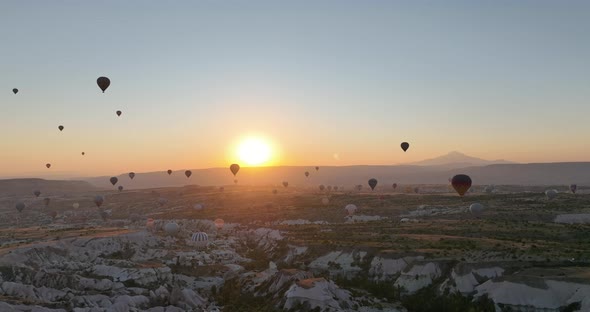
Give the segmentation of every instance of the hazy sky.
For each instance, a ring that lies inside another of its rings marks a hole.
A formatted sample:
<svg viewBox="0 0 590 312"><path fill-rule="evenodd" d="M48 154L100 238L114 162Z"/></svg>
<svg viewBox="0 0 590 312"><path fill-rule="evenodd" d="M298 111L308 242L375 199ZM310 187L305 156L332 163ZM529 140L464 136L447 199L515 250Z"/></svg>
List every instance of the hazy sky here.
<svg viewBox="0 0 590 312"><path fill-rule="evenodd" d="M132 1L6 1L0 1L0 177L56 174L87 175L225 166L236 161L235 145L247 136L259 136L272 143L274 165L333 165L406 163L445 154L452 150L487 159L502 158L520 162L590 161L590 1ZM96 77L107 75L113 83L104 95L96 85ZM406 154L399 147L401 140L412 143ZM49 171L43 166L49 161L54 166ZM114 115L117 109L124 111L121 117ZM59 124L66 126L62 133L56 128ZM15 87L21 91L15 96L11 91Z"/></svg>

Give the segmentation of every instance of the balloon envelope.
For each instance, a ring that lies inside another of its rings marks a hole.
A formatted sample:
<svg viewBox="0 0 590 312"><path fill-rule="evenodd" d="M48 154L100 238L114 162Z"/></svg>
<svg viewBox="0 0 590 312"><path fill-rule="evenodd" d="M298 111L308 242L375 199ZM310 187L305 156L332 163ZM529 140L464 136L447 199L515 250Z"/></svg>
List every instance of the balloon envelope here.
<svg viewBox="0 0 590 312"><path fill-rule="evenodd" d="M50 198L44 198L43 201L45 206L47 207L50 203Z"/></svg>
<svg viewBox="0 0 590 312"><path fill-rule="evenodd" d="M117 116L121 116L122 112L119 110L117 111L116 112Z"/></svg>
<svg viewBox="0 0 590 312"><path fill-rule="evenodd" d="M348 215L353 215L356 211L358 209L356 205L353 204L349 204L345 206L345 210L347 211Z"/></svg>
<svg viewBox="0 0 590 312"><path fill-rule="evenodd" d="M372 190L374 190L374 189L376 186L378 182L377 181L375 178L370 178L372 179L368 180L368 183Z"/></svg>
<svg viewBox="0 0 590 312"><path fill-rule="evenodd" d="M104 93L106 89L110 86L110 79L106 77L99 77L97 80L97 84L102 91Z"/></svg>
<svg viewBox="0 0 590 312"><path fill-rule="evenodd" d="M196 247L199 248L203 248L207 247L208 241L208 235L204 232L196 232L191 236L191 240Z"/></svg>
<svg viewBox="0 0 590 312"><path fill-rule="evenodd" d="M233 174L235 177L236 175L239 171L240 170L240 166L237 164L231 164L230 166L230 170Z"/></svg>
<svg viewBox="0 0 590 312"><path fill-rule="evenodd" d="M319 166L316 166L315 169L317 171L319 171Z"/></svg>
<svg viewBox="0 0 590 312"><path fill-rule="evenodd" d="M545 191L545 193L546 197L550 200L556 198L558 194L558 191L554 189L550 190Z"/></svg>
<svg viewBox="0 0 590 312"><path fill-rule="evenodd" d="M129 179L133 179L135 177L135 173L133 172L131 172L127 175L131 178Z"/></svg>
<svg viewBox="0 0 590 312"><path fill-rule="evenodd" d="M219 218L215 220L214 219L214 224L217 229L219 230L223 228L224 226L224 220Z"/></svg>
<svg viewBox="0 0 590 312"><path fill-rule="evenodd" d="M178 224L174 222L170 222L172 223L167 223L164 228L165 232L169 235L174 235L179 232L180 228Z"/></svg>
<svg viewBox="0 0 590 312"><path fill-rule="evenodd" d="M287 181L283 181L282 184L285 188L288 187L289 183Z"/></svg>
<svg viewBox="0 0 590 312"><path fill-rule="evenodd" d="M324 191L325 187L324 185L319 185L319 189L322 191Z"/></svg>
<svg viewBox="0 0 590 312"><path fill-rule="evenodd" d="M470 177L464 174L460 174L454 176L451 181L453 187L460 196L462 196L468 191L472 184L472 181Z"/></svg>
<svg viewBox="0 0 590 312"><path fill-rule="evenodd" d="M577 189L577 185L575 184L571 184L570 187L571 192L575 194Z"/></svg>
<svg viewBox="0 0 590 312"><path fill-rule="evenodd" d="M40 197L38 196L42 193L41 192L40 190L36 190L32 193L37 197Z"/></svg>
<svg viewBox="0 0 590 312"><path fill-rule="evenodd" d="M78 204L80 203L75 203L71 206L75 209L78 209L80 205Z"/></svg>
<svg viewBox="0 0 590 312"><path fill-rule="evenodd" d="M172 174L172 170L168 169L170 170L167 170L168 175L171 175Z"/></svg>
<svg viewBox="0 0 590 312"><path fill-rule="evenodd" d="M307 178L309 176L309 172L307 171L304 173Z"/></svg>
<svg viewBox="0 0 590 312"><path fill-rule="evenodd" d="M101 195L97 195L96 197L95 195L94 202L97 207L99 207L103 204L104 200L104 197Z"/></svg>
<svg viewBox="0 0 590 312"><path fill-rule="evenodd" d="M59 127L58 125L58 128L61 132L64 128L64 126L60 125Z"/></svg>
<svg viewBox="0 0 590 312"><path fill-rule="evenodd" d="M125 188L122 186L118 186L118 190L121 191Z"/></svg>
<svg viewBox="0 0 590 312"><path fill-rule="evenodd" d="M409 147L409 143L407 142L402 142L401 145L402 150L405 152L407 151Z"/></svg>
<svg viewBox="0 0 590 312"><path fill-rule="evenodd" d="M479 203L474 203L470 205L469 209L471 213L477 216L481 215L484 209L484 206Z"/></svg>
<svg viewBox="0 0 590 312"><path fill-rule="evenodd" d="M46 165L47 168L50 168L51 166L50 162L49 164L48 162Z"/></svg>
<svg viewBox="0 0 590 312"><path fill-rule="evenodd" d="M15 207L18 211L19 212L23 212L21 211L25 208L25 204L22 202L18 202Z"/></svg>
<svg viewBox="0 0 590 312"><path fill-rule="evenodd" d="M393 183L392 186L394 190L397 188L397 183Z"/></svg>
<svg viewBox="0 0 590 312"><path fill-rule="evenodd" d="M19 90L17 88L13 88L12 90L14 94L17 94Z"/></svg>
<svg viewBox="0 0 590 312"><path fill-rule="evenodd" d="M187 178L191 178L190 177L192 174L193 173L189 170L187 170L186 169L185 174Z"/></svg>
<svg viewBox="0 0 590 312"><path fill-rule="evenodd" d="M196 210L200 210L204 209L204 205L202 204L196 204L192 207Z"/></svg>
<svg viewBox="0 0 590 312"><path fill-rule="evenodd" d="M329 198L327 197L323 197L321 202L322 202L323 205L328 205L329 203Z"/></svg>
<svg viewBox="0 0 590 312"><path fill-rule="evenodd" d="M111 177L109 180L112 185L115 186L113 185L117 184L118 180L118 178L116 177Z"/></svg>

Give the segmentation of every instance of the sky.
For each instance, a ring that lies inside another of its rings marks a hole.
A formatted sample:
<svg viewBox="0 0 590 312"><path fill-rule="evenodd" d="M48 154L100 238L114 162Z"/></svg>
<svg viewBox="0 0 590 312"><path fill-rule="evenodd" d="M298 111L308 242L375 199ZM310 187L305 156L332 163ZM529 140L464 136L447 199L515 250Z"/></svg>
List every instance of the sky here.
<svg viewBox="0 0 590 312"><path fill-rule="evenodd" d="M456 150L475 157L524 162L590 161L590 121L590 1L376 1L50 1L4 0L0 2L0 177L112 175L130 171L141 172L171 169L221 167L240 161L235 147L248 137L261 138L271 146L271 160L263 165L332 166L366 164L403 164L434 157ZM109 76L112 86L103 94L95 83L98 76ZM398 147L403 140L412 144L406 154Z"/></svg>

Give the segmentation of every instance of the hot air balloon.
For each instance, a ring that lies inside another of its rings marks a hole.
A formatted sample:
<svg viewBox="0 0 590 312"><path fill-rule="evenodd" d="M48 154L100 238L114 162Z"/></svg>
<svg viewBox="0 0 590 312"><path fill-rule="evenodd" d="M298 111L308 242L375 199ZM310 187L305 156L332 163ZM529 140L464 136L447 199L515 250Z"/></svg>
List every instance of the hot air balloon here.
<svg viewBox="0 0 590 312"><path fill-rule="evenodd" d="M173 236L179 232L180 228L178 224L174 222L170 222L172 223L168 223L164 226L164 230L168 235Z"/></svg>
<svg viewBox="0 0 590 312"><path fill-rule="evenodd" d="M374 190L374 189L376 186L378 182L377 181L375 178L372 178L368 180L368 183L372 190Z"/></svg>
<svg viewBox="0 0 590 312"><path fill-rule="evenodd" d="M316 166L315 169L317 171L319 171L319 166Z"/></svg>
<svg viewBox="0 0 590 312"><path fill-rule="evenodd" d="M82 152L81 155L84 156L85 154L85 152Z"/></svg>
<svg viewBox="0 0 590 312"><path fill-rule="evenodd" d="M41 193L41 191L40 190L36 190L32 193L36 196L34 197L39 197Z"/></svg>
<svg viewBox="0 0 590 312"><path fill-rule="evenodd" d="M200 210L204 209L204 205L202 204L196 204L192 207L196 210Z"/></svg>
<svg viewBox="0 0 590 312"><path fill-rule="evenodd" d="M278 192L277 189L273 189L272 192L275 196Z"/></svg>
<svg viewBox="0 0 590 312"><path fill-rule="evenodd" d="M199 249L206 248L208 244L208 235L204 232L195 232L197 233L193 233L191 239L192 243Z"/></svg>
<svg viewBox="0 0 590 312"><path fill-rule="evenodd" d="M17 88L13 88L12 90L14 94L17 94L19 90Z"/></svg>
<svg viewBox="0 0 590 312"><path fill-rule="evenodd" d="M55 219L56 218L58 214L57 211L51 211L49 214L52 219Z"/></svg>
<svg viewBox="0 0 590 312"><path fill-rule="evenodd" d="M409 147L409 143L407 142L402 142L401 145L402 150L405 152L407 151Z"/></svg>
<svg viewBox="0 0 590 312"><path fill-rule="evenodd" d="M133 172L131 172L127 175L131 178L129 179L133 179L135 177L135 173Z"/></svg>
<svg viewBox="0 0 590 312"><path fill-rule="evenodd" d="M307 171L304 173L306 177L309 177L309 172Z"/></svg>
<svg viewBox="0 0 590 312"><path fill-rule="evenodd" d="M153 231L155 228L155 220L151 218L148 218L146 222L146 227L149 231Z"/></svg>
<svg viewBox="0 0 590 312"><path fill-rule="evenodd" d="M289 184L287 181L283 181L282 184L285 188L287 188Z"/></svg>
<svg viewBox="0 0 590 312"><path fill-rule="evenodd" d="M80 203L73 203L72 207L75 209L78 209L80 205L78 204Z"/></svg>
<svg viewBox="0 0 590 312"><path fill-rule="evenodd" d="M102 91L104 93L106 89L110 86L110 79L106 77L99 77L97 80L97 84Z"/></svg>
<svg viewBox="0 0 590 312"><path fill-rule="evenodd" d="M454 176L451 181L453 187L461 197L468 191L472 184L472 181L470 177L464 174L460 174Z"/></svg>
<svg viewBox="0 0 590 312"><path fill-rule="evenodd" d="M101 195L97 195L96 197L95 195L94 202L97 207L99 207L103 204L104 200L104 197Z"/></svg>
<svg viewBox="0 0 590 312"><path fill-rule="evenodd" d="M222 186L220 187L219 188L220 192L224 192L224 187Z"/></svg>
<svg viewBox="0 0 590 312"><path fill-rule="evenodd" d="M476 216L480 216L483 212L484 210L484 206L479 203L474 203L470 205L469 210L472 214Z"/></svg>
<svg viewBox="0 0 590 312"><path fill-rule="evenodd" d="M168 175L171 175L172 174L172 170L168 169L167 171Z"/></svg>
<svg viewBox="0 0 590 312"><path fill-rule="evenodd" d="M46 207L49 206L50 202L50 198L47 197L43 199L43 202Z"/></svg>
<svg viewBox="0 0 590 312"><path fill-rule="evenodd" d="M224 227L224 220L219 218L214 220L214 224L217 229L220 230Z"/></svg>
<svg viewBox="0 0 590 312"><path fill-rule="evenodd" d="M333 190L332 189L332 185L331 187L330 185L325 188L329 191Z"/></svg>
<svg viewBox="0 0 590 312"><path fill-rule="evenodd" d="M486 186L484 189L484 192L489 194L493 193L494 189L494 186L492 185L488 185L490 186Z"/></svg>
<svg viewBox="0 0 590 312"><path fill-rule="evenodd" d="M110 181L110 183L114 186L116 183L117 185L118 179L117 177L111 177L109 181Z"/></svg>
<svg viewBox="0 0 590 312"><path fill-rule="evenodd" d="M60 131L63 131L64 127L63 125L59 125L58 128Z"/></svg>
<svg viewBox="0 0 590 312"><path fill-rule="evenodd" d="M161 196L158 200L158 202L160 206L164 206L168 201L166 198L162 197Z"/></svg>
<svg viewBox="0 0 590 312"><path fill-rule="evenodd" d="M25 204L22 202L18 202L15 207L18 211L19 213L23 211L25 207Z"/></svg>
<svg viewBox="0 0 590 312"><path fill-rule="evenodd" d="M327 197L323 197L322 200L322 204L324 205L328 205L329 203L329 198Z"/></svg>
<svg viewBox="0 0 590 312"><path fill-rule="evenodd" d="M117 116L121 116L122 112L119 110L116 111Z"/></svg>
<svg viewBox="0 0 590 312"><path fill-rule="evenodd" d="M191 178L190 177L192 174L193 173L189 170L187 170L185 171L185 175L187 178Z"/></svg>
<svg viewBox="0 0 590 312"><path fill-rule="evenodd" d="M550 200L556 198L558 194L558 191L554 189L550 190L545 191L545 193L546 197Z"/></svg>
<svg viewBox="0 0 590 312"><path fill-rule="evenodd" d="M356 205L352 204L349 204L345 206L345 209L348 214L349 215L353 215L356 211L358 209Z"/></svg>
<svg viewBox="0 0 590 312"><path fill-rule="evenodd" d="M414 191L416 194L419 193L419 187L415 187L414 190Z"/></svg>
<svg viewBox="0 0 590 312"><path fill-rule="evenodd" d="M118 185L118 191L121 192L124 188L124 187L120 185L119 187Z"/></svg>
<svg viewBox="0 0 590 312"><path fill-rule="evenodd" d="M323 184L321 185L319 185L319 187L320 191L324 191L325 187Z"/></svg>
<svg viewBox="0 0 590 312"><path fill-rule="evenodd" d="M577 185L575 184L571 184L570 187L571 192L574 194L575 194L577 189Z"/></svg>
<svg viewBox="0 0 590 312"><path fill-rule="evenodd" d="M237 164L233 164L231 165L230 166L230 170L233 174L235 177L236 175L239 171L240 170L240 166Z"/></svg>
<svg viewBox="0 0 590 312"><path fill-rule="evenodd" d="M397 183L393 183L392 186L394 190L397 188Z"/></svg>

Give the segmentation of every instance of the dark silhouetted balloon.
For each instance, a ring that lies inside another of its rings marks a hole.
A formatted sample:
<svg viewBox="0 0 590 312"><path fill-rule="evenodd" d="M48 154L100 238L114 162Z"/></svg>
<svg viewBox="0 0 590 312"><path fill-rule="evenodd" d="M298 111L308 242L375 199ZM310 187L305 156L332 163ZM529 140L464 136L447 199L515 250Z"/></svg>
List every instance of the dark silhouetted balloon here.
<svg viewBox="0 0 590 312"><path fill-rule="evenodd" d="M19 213L23 211L25 207L25 204L22 202L18 202L16 205L16 209L17 209Z"/></svg>
<svg viewBox="0 0 590 312"><path fill-rule="evenodd" d="M103 204L104 200L104 197L101 195L97 195L96 197L95 195L94 202L97 207L99 207Z"/></svg>
<svg viewBox="0 0 590 312"><path fill-rule="evenodd" d="M118 186L118 190L121 192L124 188L123 186Z"/></svg>
<svg viewBox="0 0 590 312"><path fill-rule="evenodd" d="M185 175L187 178L191 178L190 177L192 174L193 173L189 170L187 170L185 171Z"/></svg>
<svg viewBox="0 0 590 312"><path fill-rule="evenodd" d="M43 202L46 207L50 204L50 198L47 197L43 199Z"/></svg>
<svg viewBox="0 0 590 312"><path fill-rule="evenodd" d="M277 189L273 189L272 192L275 196L278 192Z"/></svg>
<svg viewBox="0 0 590 312"><path fill-rule="evenodd" d="M12 90L14 94L17 94L19 90L17 88L13 88Z"/></svg>
<svg viewBox="0 0 590 312"><path fill-rule="evenodd" d="M82 152L81 155L84 156L85 154L85 152Z"/></svg>
<svg viewBox="0 0 590 312"><path fill-rule="evenodd" d="M97 84L102 91L104 93L106 89L110 86L110 79L106 77L99 77L97 80Z"/></svg>
<svg viewBox="0 0 590 312"><path fill-rule="evenodd" d="M319 166L316 166L315 169L317 171L319 171Z"/></svg>
<svg viewBox="0 0 590 312"><path fill-rule="evenodd" d="M117 184L118 180L118 178L116 177L111 177L110 180L109 180L112 185L113 185Z"/></svg>
<svg viewBox="0 0 590 312"><path fill-rule="evenodd" d="M401 145L402 150L405 152L407 151L409 147L409 143L405 142L402 142Z"/></svg>
<svg viewBox="0 0 590 312"><path fill-rule="evenodd" d="M231 165L230 166L230 170L233 174L235 177L236 175L239 171L240 170L240 166L237 164L233 164Z"/></svg>
<svg viewBox="0 0 590 312"><path fill-rule="evenodd" d="M168 169L170 170L167 170L168 175L171 175L172 174L172 170Z"/></svg>
<svg viewBox="0 0 590 312"><path fill-rule="evenodd" d="M285 188L288 187L289 183L287 181L283 181L282 184Z"/></svg>
<svg viewBox="0 0 590 312"><path fill-rule="evenodd" d="M40 190L36 190L32 193L37 197L39 197L41 193L41 191Z"/></svg>
<svg viewBox="0 0 590 312"><path fill-rule="evenodd" d="M305 173L306 178L307 177L309 177L309 173L307 170Z"/></svg>
<svg viewBox="0 0 590 312"><path fill-rule="evenodd" d="M127 175L131 178L129 179L133 179L135 177L135 173L133 172L131 172Z"/></svg>
<svg viewBox="0 0 590 312"><path fill-rule="evenodd" d="M122 112L119 110L116 111L117 116L121 116Z"/></svg>
<svg viewBox="0 0 590 312"><path fill-rule="evenodd" d="M60 125L59 127L58 125L58 129L61 131L63 131L64 127L65 126Z"/></svg>
<svg viewBox="0 0 590 312"><path fill-rule="evenodd" d="M325 187L323 184L321 185L319 185L319 187L320 191L324 191Z"/></svg>
<svg viewBox="0 0 590 312"><path fill-rule="evenodd" d="M394 190L397 188L397 183L393 183L392 186Z"/></svg>
<svg viewBox="0 0 590 312"><path fill-rule="evenodd" d="M368 183L373 191L376 186L378 182L375 178L372 178L368 180Z"/></svg>
<svg viewBox="0 0 590 312"><path fill-rule="evenodd" d="M575 184L571 184L570 187L571 192L574 194L575 194L577 189L577 185Z"/></svg>
<svg viewBox="0 0 590 312"><path fill-rule="evenodd" d="M467 175L463 174L458 174L460 175L456 175L451 179L451 183L453 187L457 192L460 196L464 196L464 194L468 191L472 184L472 182L471 178Z"/></svg>
<svg viewBox="0 0 590 312"><path fill-rule="evenodd" d="M51 165L50 163L47 163L46 166L48 169L52 166Z"/></svg>

